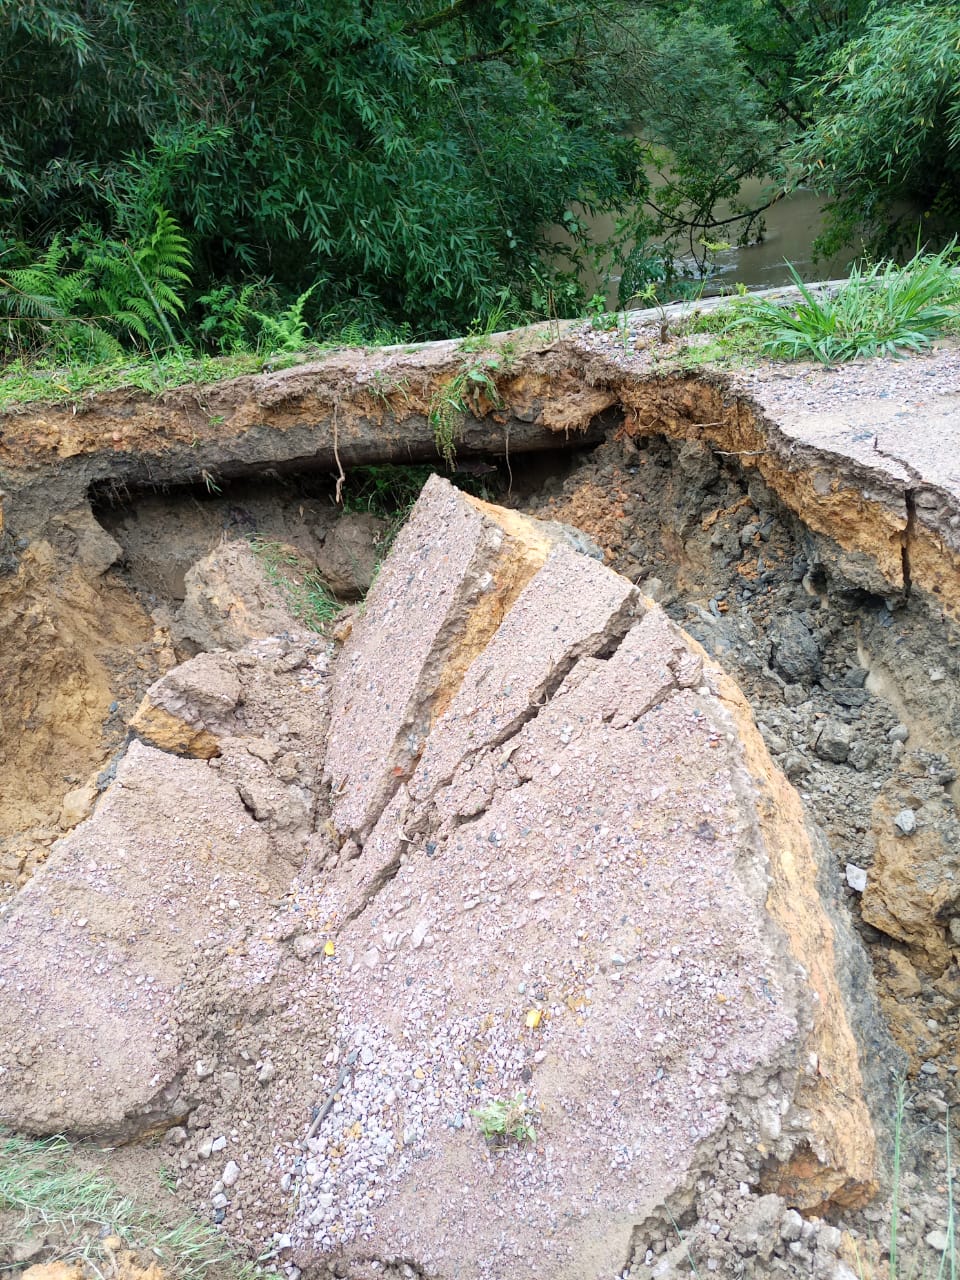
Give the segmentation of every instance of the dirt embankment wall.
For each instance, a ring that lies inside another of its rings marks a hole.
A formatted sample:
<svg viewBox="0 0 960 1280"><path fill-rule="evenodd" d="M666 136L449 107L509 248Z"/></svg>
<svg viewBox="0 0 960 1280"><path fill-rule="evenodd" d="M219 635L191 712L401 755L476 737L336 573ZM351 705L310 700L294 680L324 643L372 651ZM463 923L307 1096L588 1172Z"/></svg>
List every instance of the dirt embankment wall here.
<svg viewBox="0 0 960 1280"><path fill-rule="evenodd" d="M192 485L204 496L235 482L264 483L309 472L338 473L362 463L438 460L438 421L452 424L458 462L482 456L506 469L524 453L588 447L607 439L668 441L701 449L759 479L818 541L818 559L847 584L894 602L923 601L933 627L960 619L960 477L950 469L960 453L956 350L947 348L927 358L835 371L762 367L748 372L688 367L697 351L641 332L626 350L618 336L566 328L561 334L537 328L492 339L487 349L465 351L457 341L373 352L346 351L284 370L155 394L118 390L66 404L25 405L0 417L0 665L2 741L0 767L0 838L4 875L13 882L88 802L90 772L106 764L144 687L175 660L165 622L115 572L125 552L91 514L91 498L161 497L171 486Z"/></svg>

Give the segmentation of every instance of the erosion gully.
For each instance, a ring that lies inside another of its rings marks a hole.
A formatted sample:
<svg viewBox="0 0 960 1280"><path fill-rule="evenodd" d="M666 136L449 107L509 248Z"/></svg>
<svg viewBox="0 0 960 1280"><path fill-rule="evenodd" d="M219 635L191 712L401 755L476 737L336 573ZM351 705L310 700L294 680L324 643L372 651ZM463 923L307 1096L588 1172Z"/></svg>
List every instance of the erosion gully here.
<svg viewBox="0 0 960 1280"><path fill-rule="evenodd" d="M713 374L650 361L641 329L628 362L555 333L473 356L450 344L368 358L347 353L323 365L156 397L114 393L73 406L29 407L4 417L0 448L5 503L0 538L0 899L12 895L105 786L141 695L159 673L212 641L177 629L191 566L225 539L253 537L294 551L347 603L363 594L402 508L437 457L430 412L455 373L480 361L498 384L498 400L478 394L467 405L451 479L493 501L579 528L596 554L652 598L734 676L751 702L768 750L797 789L836 857L831 895L845 905L870 952L885 1016L909 1063L915 1177L937 1177L948 1110L958 1099L960 976L960 825L955 811L960 763L960 631L953 606L960 593L948 547L943 568L916 532L917 504L930 506L922 483L904 482L902 518L874 490L875 474L813 441L784 447L775 425L747 395Z"/></svg>

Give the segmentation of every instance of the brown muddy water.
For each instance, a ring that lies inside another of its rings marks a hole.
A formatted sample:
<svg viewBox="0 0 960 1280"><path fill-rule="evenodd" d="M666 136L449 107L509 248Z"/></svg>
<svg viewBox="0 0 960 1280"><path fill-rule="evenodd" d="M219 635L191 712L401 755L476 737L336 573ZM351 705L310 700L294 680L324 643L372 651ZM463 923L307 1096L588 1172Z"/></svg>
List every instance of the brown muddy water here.
<svg viewBox="0 0 960 1280"><path fill-rule="evenodd" d="M774 287L792 281L787 263L792 263L803 280L827 279L845 275L854 255L849 250L833 257L814 259L813 243L823 226L822 200L814 192L800 189L782 198L765 211L760 236L747 246L735 246L712 255L709 273L703 282L703 296L712 296L742 285L752 290ZM613 234L613 219L606 216L593 217L578 209L578 213L592 230L598 240ZM752 180L742 185L741 198L752 205L764 203L762 180ZM684 253L681 244L676 257L677 267L697 282L699 268L691 252ZM586 270L582 277L588 295L605 290L601 271ZM610 280L606 289L607 305L612 309L618 306L619 274ZM564 240L564 234L558 228L557 239ZM717 216L726 216L721 209Z"/></svg>

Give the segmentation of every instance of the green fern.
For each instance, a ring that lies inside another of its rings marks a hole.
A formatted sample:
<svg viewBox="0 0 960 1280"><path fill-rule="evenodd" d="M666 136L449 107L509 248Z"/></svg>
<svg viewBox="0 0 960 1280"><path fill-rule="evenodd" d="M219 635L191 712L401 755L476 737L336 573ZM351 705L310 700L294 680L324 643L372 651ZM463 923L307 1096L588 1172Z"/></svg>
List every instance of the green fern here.
<svg viewBox="0 0 960 1280"><path fill-rule="evenodd" d="M258 348L265 347L272 351L298 352L307 345L311 329L303 316L307 302L317 287L315 282L293 302L282 311L275 315L253 309L245 305L241 294L241 311L247 316L255 320L259 324Z"/></svg>
<svg viewBox="0 0 960 1280"><path fill-rule="evenodd" d="M95 323L76 314L82 306L87 288L87 278L84 272L67 268L69 252L58 234L37 261L18 267L12 267L0 276L0 320L8 353L17 356L48 354L56 358L78 358L101 361L113 358L121 350L115 340L100 331Z"/></svg>
<svg viewBox="0 0 960 1280"><path fill-rule="evenodd" d="M481 398L485 398L496 409L503 405L493 374L497 366L495 357L484 361L464 365L451 380L437 389L432 397L428 411L428 419L432 428L437 450L449 469L453 469L456 457L456 438L461 431L466 413L471 412L476 417L481 416L479 409Z"/></svg>
<svg viewBox="0 0 960 1280"><path fill-rule="evenodd" d="M169 320L183 312L182 286L189 284L190 247L174 219L158 206L152 231L137 244L107 238L98 228L82 227L68 244L57 234L36 261L0 270L0 321L7 355L108 362L122 354L124 340L153 349L158 345L177 345Z"/></svg>
<svg viewBox="0 0 960 1280"><path fill-rule="evenodd" d="M75 239L74 246L91 281L82 298L101 327L153 348L161 336L171 348L177 343L169 320L183 312L184 304L178 288L189 284L190 254L188 244L177 223L167 211L157 206L155 227L140 244L106 238L98 228L87 228Z"/></svg>

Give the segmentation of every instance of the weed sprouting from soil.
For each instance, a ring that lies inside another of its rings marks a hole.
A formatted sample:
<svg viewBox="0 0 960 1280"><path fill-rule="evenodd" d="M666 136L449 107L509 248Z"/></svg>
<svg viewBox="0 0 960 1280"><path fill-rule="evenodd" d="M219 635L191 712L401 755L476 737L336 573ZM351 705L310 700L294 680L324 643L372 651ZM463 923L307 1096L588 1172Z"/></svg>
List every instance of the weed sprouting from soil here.
<svg viewBox="0 0 960 1280"><path fill-rule="evenodd" d="M253 1280L254 1268L240 1259L221 1235L198 1220L188 1220L171 1227L155 1214L141 1209L103 1176L78 1168L70 1143L63 1137L35 1140L0 1131L0 1208L8 1225L0 1237L0 1256L25 1238L46 1238L51 1256L65 1262L83 1262L94 1275L115 1272L114 1256L119 1249L131 1250L159 1263L166 1275L187 1280L200 1276L224 1275L240 1280Z"/></svg>
<svg viewBox="0 0 960 1280"><path fill-rule="evenodd" d="M477 1121L482 1136L489 1141L502 1142L510 1138L518 1142L535 1141L536 1131L532 1121L533 1115L528 1106L526 1097L522 1092L510 1099L494 1099L483 1107L473 1110L472 1115Z"/></svg>
<svg viewBox="0 0 960 1280"><path fill-rule="evenodd" d="M501 407L502 401L492 373L497 364L491 357L484 361L468 363L448 382L436 390L431 401L428 414L438 452L449 468L453 468L456 455L456 437L462 425L464 415L476 409L481 396L496 408Z"/></svg>
<svg viewBox="0 0 960 1280"><path fill-rule="evenodd" d="M331 620L340 612L341 606L316 571L308 568L302 559L289 546L255 537L251 539L251 547L261 564L268 579L280 592L294 617L310 630L322 633Z"/></svg>

